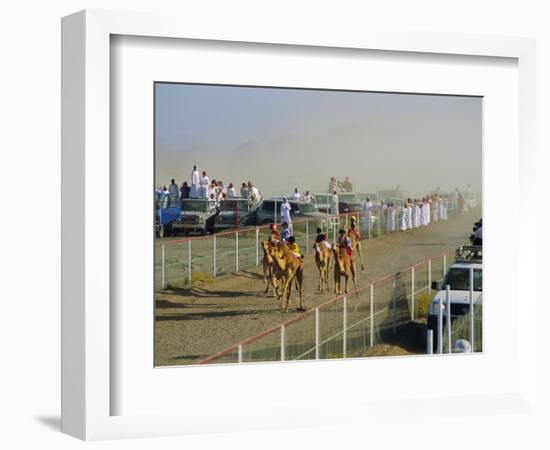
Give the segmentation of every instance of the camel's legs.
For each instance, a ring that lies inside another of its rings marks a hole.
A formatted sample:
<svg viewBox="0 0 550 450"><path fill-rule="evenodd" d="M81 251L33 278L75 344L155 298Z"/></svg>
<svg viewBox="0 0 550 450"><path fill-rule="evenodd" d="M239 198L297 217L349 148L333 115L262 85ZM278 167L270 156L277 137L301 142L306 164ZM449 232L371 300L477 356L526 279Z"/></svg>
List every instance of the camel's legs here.
<svg viewBox="0 0 550 450"><path fill-rule="evenodd" d="M299 269L297 273L296 276L297 283L296 283L299 293L300 305L298 309L300 311L305 311L305 309L303 303L303 269Z"/></svg>
<svg viewBox="0 0 550 450"><path fill-rule="evenodd" d="M360 258L361 268L362 272L363 271L365 270L363 260L361 246L359 243L356 248Z"/></svg>
<svg viewBox="0 0 550 450"><path fill-rule="evenodd" d="M281 299L284 304L284 309L282 311L287 312L290 304L290 300L292 284L293 279L295 275L295 272L288 276L286 281L285 282ZM286 303L284 299L286 293Z"/></svg>
<svg viewBox="0 0 550 450"><path fill-rule="evenodd" d="M356 275L356 269L355 264L352 264L351 266L351 270L352 278L354 286L354 289L357 290Z"/></svg>

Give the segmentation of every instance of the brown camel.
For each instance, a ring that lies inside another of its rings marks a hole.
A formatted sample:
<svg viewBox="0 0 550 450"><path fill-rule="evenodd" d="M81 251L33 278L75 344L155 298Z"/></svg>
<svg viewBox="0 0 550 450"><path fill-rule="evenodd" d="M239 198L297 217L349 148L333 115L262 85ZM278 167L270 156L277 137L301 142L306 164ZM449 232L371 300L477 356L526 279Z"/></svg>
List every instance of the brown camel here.
<svg viewBox="0 0 550 450"><path fill-rule="evenodd" d="M273 277L282 281L282 292L279 293L281 311L287 312L290 304L292 281L295 280L300 299L300 305L297 309L300 311L305 311L303 304L303 273L304 265L303 260L291 252L286 244L279 242L272 250L271 255L274 261L273 268ZM286 293L286 301L284 299Z"/></svg>
<svg viewBox="0 0 550 450"><path fill-rule="evenodd" d="M334 268L335 290L335 294L341 294L340 283L341 276L345 277L345 282L344 293L348 294L348 288L349 276L351 274L355 289L357 289L356 278L356 269L354 261L348 252L344 249L333 248L334 257L335 259Z"/></svg>
<svg viewBox="0 0 550 450"><path fill-rule="evenodd" d="M263 270L264 282L266 286L265 294L267 294L269 290L270 285L274 286L273 287L273 291L274 297L278 297L278 287L275 281L274 272L274 261L272 255L273 244L269 241L262 241L263 257L262 264Z"/></svg>
<svg viewBox="0 0 550 450"><path fill-rule="evenodd" d="M324 242L317 242L314 244L315 254L315 262L319 271L319 291L324 293L325 286L328 291L330 289L329 284L329 273L332 253Z"/></svg>

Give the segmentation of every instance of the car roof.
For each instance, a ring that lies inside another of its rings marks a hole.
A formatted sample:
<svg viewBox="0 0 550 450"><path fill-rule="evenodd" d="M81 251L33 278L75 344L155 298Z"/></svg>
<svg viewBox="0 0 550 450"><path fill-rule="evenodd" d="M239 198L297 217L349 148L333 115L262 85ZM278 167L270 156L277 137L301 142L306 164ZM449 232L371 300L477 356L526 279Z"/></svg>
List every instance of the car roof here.
<svg viewBox="0 0 550 450"><path fill-rule="evenodd" d="M449 268L466 268L468 269L472 267L472 266L476 269L482 269L483 265L478 263L452 263Z"/></svg>

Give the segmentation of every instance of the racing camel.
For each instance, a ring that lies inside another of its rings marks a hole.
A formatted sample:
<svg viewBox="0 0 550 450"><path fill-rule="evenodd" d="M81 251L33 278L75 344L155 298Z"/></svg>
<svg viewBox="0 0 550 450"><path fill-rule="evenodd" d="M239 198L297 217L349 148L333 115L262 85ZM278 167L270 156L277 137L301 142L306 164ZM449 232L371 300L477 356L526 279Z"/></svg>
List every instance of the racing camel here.
<svg viewBox="0 0 550 450"><path fill-rule="evenodd" d="M264 293L267 294L269 290L271 284L273 288L274 297L278 297L278 286L275 281L274 270L274 261L271 253L272 253L273 244L268 241L262 241L263 257L262 262L264 282L266 284L266 288Z"/></svg>
<svg viewBox="0 0 550 450"><path fill-rule="evenodd" d="M331 251L324 242L316 242L314 246L315 252L315 262L317 267L319 271L319 291L324 293L325 286L328 291L330 289L329 284L329 274L330 266L332 255Z"/></svg>
<svg viewBox="0 0 550 450"><path fill-rule="evenodd" d="M302 259L291 252L286 244L280 242L271 249L271 255L273 259L273 284L276 278L282 280L282 292L278 293L282 312L287 312L290 304L292 281L295 280L300 299L300 304L297 311L305 311L303 304L303 286L304 264ZM285 300L286 293L286 302Z"/></svg>
<svg viewBox="0 0 550 450"><path fill-rule="evenodd" d="M351 255L344 249L333 248L332 250L334 254L335 261L334 266L335 292L337 295L341 294L340 284L341 276L345 277L344 293L348 294L348 287L349 277L351 274L355 289L357 289L356 278L356 267Z"/></svg>

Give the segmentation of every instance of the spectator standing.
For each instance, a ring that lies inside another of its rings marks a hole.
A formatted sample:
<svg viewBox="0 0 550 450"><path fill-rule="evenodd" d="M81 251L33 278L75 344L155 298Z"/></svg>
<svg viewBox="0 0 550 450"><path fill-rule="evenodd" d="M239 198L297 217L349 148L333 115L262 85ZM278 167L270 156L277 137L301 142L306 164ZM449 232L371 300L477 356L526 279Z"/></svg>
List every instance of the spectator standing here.
<svg viewBox="0 0 550 450"><path fill-rule="evenodd" d="M199 197L208 199L209 197L208 189L209 183L209 179L207 175L206 171L203 171L200 180L200 190Z"/></svg>
<svg viewBox="0 0 550 450"><path fill-rule="evenodd" d="M193 168L191 176L191 183L190 196L191 198L195 198L200 197L200 175L196 165L194 165Z"/></svg>
<svg viewBox="0 0 550 450"><path fill-rule="evenodd" d="M304 195L303 198L304 201L312 203L313 201L313 197L309 190L307 190Z"/></svg>
<svg viewBox="0 0 550 450"><path fill-rule="evenodd" d="M337 192L336 190L333 190L332 197L331 195L330 202L330 213L333 215L339 215L339 202Z"/></svg>
<svg viewBox="0 0 550 450"><path fill-rule="evenodd" d="M261 195L257 187L252 184L251 181L248 181L248 185L249 195L254 197L258 202L261 196Z"/></svg>
<svg viewBox="0 0 550 450"><path fill-rule="evenodd" d="M184 181L181 186L180 191L180 199L185 199L190 197L190 192L191 190L186 181Z"/></svg>
<svg viewBox="0 0 550 450"><path fill-rule="evenodd" d="M240 196L243 198L249 198L249 195L250 193L246 183L244 182L243 181L240 191Z"/></svg>
<svg viewBox="0 0 550 450"><path fill-rule="evenodd" d="M331 177L330 180L329 185L328 192L331 193L337 190L337 182L335 178L336 177Z"/></svg>
<svg viewBox="0 0 550 450"><path fill-rule="evenodd" d="M227 190L227 196L228 198L232 198L236 197L236 191L234 187L233 183L229 183Z"/></svg>
<svg viewBox="0 0 550 450"><path fill-rule="evenodd" d="M292 195L292 199L296 201L300 201L301 200L301 196L298 190L298 188L295 188L293 193Z"/></svg>
<svg viewBox="0 0 550 450"><path fill-rule="evenodd" d="M281 222L286 223L287 223L287 227L290 228L291 233L292 235L292 222L290 212L291 208L287 198L284 198L283 202L281 205L280 210L280 214Z"/></svg>
<svg viewBox="0 0 550 450"><path fill-rule="evenodd" d="M174 179L172 179L170 184L168 187L168 192L170 197L170 201L172 204L176 202L178 198L179 194L179 189L177 184L176 184Z"/></svg>
<svg viewBox="0 0 550 450"><path fill-rule="evenodd" d="M371 221L372 211L373 205L368 196L365 200L363 207L364 213L364 221L366 224L367 232L369 236L370 234Z"/></svg>

